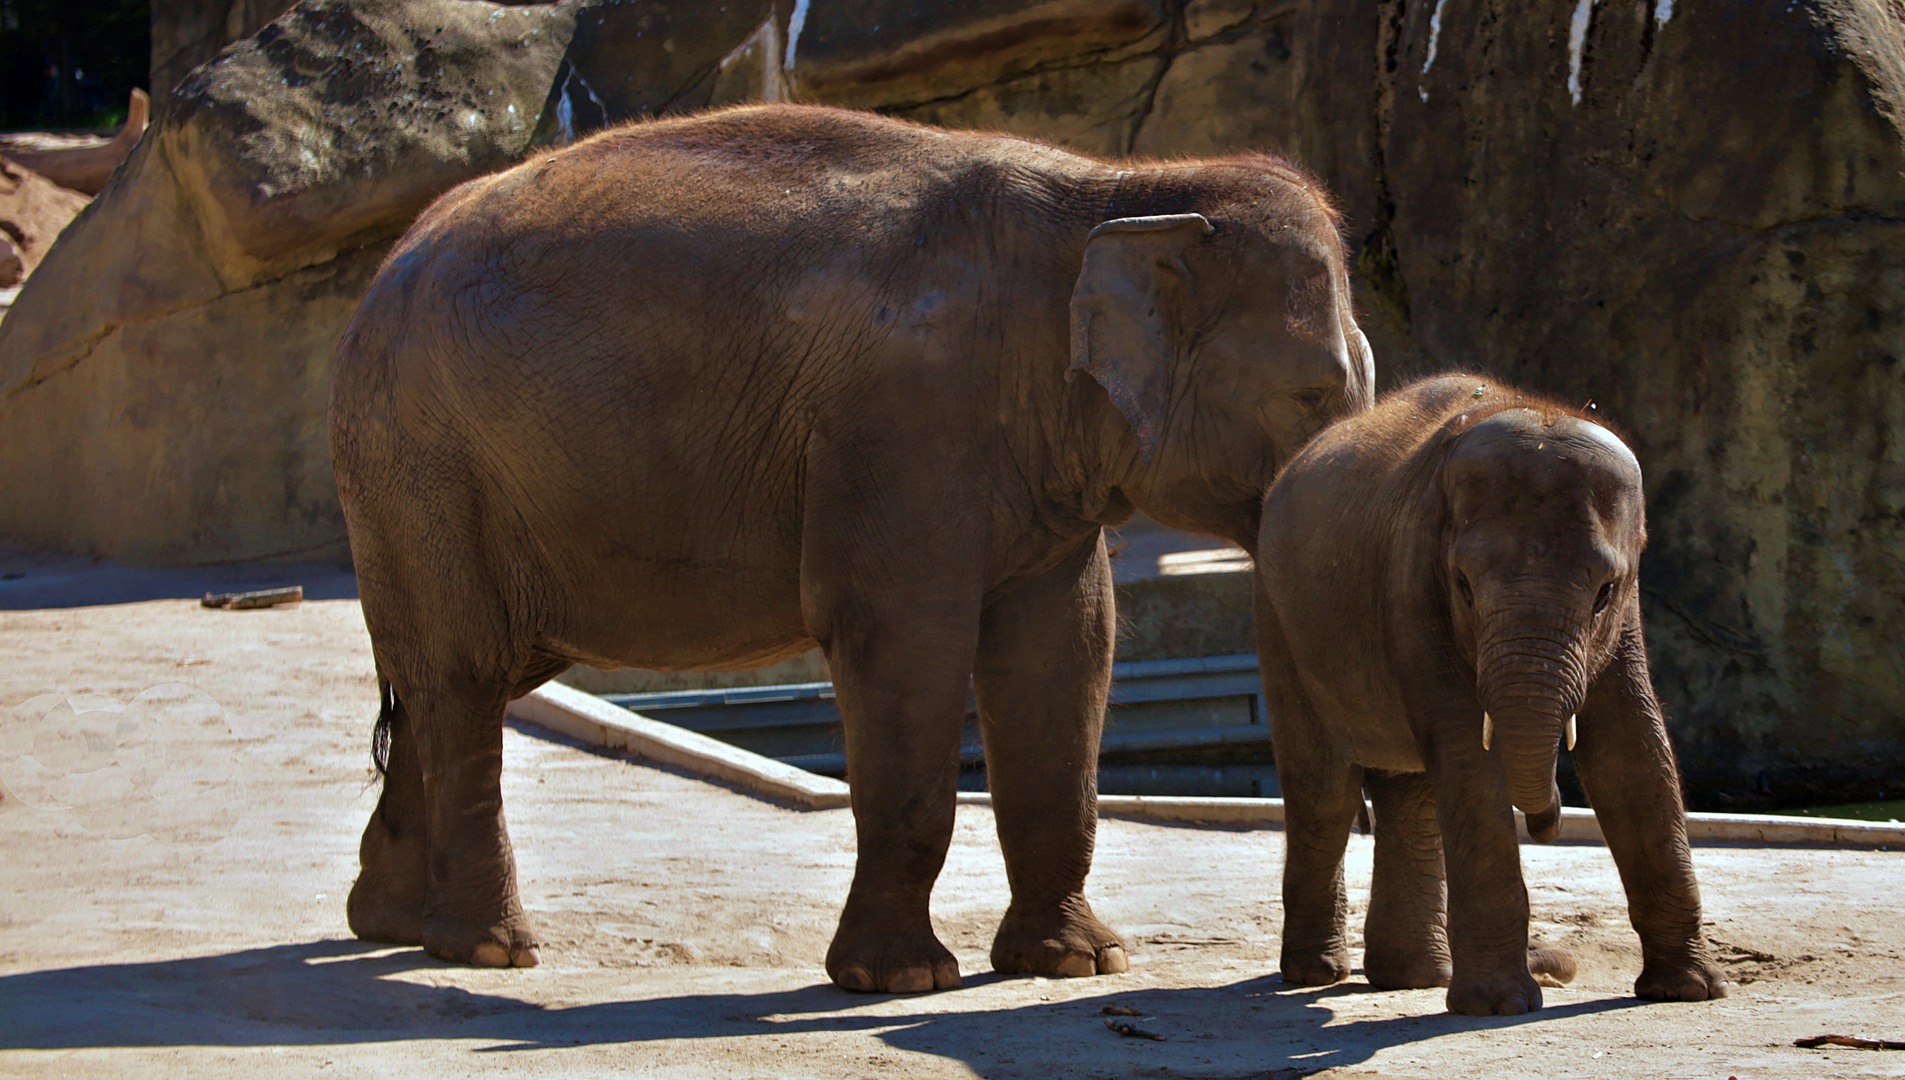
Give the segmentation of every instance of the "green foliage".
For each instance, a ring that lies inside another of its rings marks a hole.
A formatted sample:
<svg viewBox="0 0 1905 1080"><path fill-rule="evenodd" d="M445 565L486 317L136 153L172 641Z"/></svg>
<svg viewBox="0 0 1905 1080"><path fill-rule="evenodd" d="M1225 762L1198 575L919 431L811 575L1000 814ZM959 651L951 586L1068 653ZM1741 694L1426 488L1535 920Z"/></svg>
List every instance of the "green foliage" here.
<svg viewBox="0 0 1905 1080"><path fill-rule="evenodd" d="M0 0L0 129L36 128L75 129L106 127L123 120L127 96L132 88L146 86L150 62L150 0Z"/></svg>

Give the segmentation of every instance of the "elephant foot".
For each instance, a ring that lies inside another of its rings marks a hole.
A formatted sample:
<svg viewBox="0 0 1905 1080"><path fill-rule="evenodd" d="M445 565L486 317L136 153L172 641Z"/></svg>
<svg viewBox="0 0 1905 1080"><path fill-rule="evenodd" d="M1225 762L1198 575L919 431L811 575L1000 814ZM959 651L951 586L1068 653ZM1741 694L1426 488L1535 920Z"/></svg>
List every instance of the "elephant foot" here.
<svg viewBox="0 0 1905 1080"><path fill-rule="evenodd" d="M1457 978L1451 983L1446 999L1448 1011L1461 1015L1482 1016L1501 1015L1506 1016L1521 1015L1542 1008L1541 987L1526 969L1483 978Z"/></svg>
<svg viewBox="0 0 1905 1080"><path fill-rule="evenodd" d="M1542 985L1560 986L1571 982L1577 975L1577 965L1571 953L1566 950L1557 948L1530 948L1527 954L1528 969Z"/></svg>
<svg viewBox="0 0 1905 1080"><path fill-rule="evenodd" d="M836 985L850 992L907 994L958 988L962 984L957 961L937 938L924 918L916 925L902 926L886 920L861 920L844 915L826 957L826 971Z"/></svg>
<svg viewBox="0 0 1905 1080"><path fill-rule="evenodd" d="M498 922L481 925L444 919L426 920L422 938L423 947L432 956L442 961L481 967L535 967L540 963L539 944L526 916L518 912Z"/></svg>
<svg viewBox="0 0 1905 1080"><path fill-rule="evenodd" d="M422 945L424 937L424 897L422 872L413 875L414 880L394 879L387 876L373 876L367 871L353 884L347 900L347 919L352 935L363 941L392 945L413 946Z"/></svg>
<svg viewBox="0 0 1905 1080"><path fill-rule="evenodd" d="M1339 947L1324 952L1300 951L1285 947L1280 962L1282 980L1285 984L1304 986L1321 986L1328 985L1347 979L1351 970L1347 950Z"/></svg>
<svg viewBox="0 0 1905 1080"><path fill-rule="evenodd" d="M1030 913L1015 903L1008 910L996 934L990 957L994 970L1000 973L1052 977L1077 977L1124 973L1129 967L1126 950L1119 936L1097 918L1083 896L1072 896L1054 907Z"/></svg>
<svg viewBox="0 0 1905 1080"><path fill-rule="evenodd" d="M390 824L389 807L382 805L369 821L360 843L360 874L350 891L347 902L347 922L354 936L365 941L394 945L415 946L423 943L426 890L426 858L419 829L395 830ZM387 790L385 800L392 798Z"/></svg>
<svg viewBox="0 0 1905 1080"><path fill-rule="evenodd" d="M1419 989L1450 986L1453 968L1448 957L1426 949L1408 954L1390 954L1366 949L1364 969L1366 977L1371 986L1381 990Z"/></svg>
<svg viewBox="0 0 1905 1080"><path fill-rule="evenodd" d="M1635 985L1635 996L1652 1001L1702 1001L1727 997L1730 988L1718 967L1701 956L1673 962L1651 961L1644 963L1643 970Z"/></svg>

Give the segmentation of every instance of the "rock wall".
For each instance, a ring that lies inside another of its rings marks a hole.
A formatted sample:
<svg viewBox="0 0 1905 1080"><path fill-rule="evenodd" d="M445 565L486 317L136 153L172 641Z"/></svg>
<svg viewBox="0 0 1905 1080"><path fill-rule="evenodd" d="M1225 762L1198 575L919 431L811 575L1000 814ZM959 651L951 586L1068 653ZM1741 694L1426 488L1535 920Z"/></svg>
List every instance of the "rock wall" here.
<svg viewBox="0 0 1905 1080"><path fill-rule="evenodd" d="M1886 68L1905 32L1885 4L1589 2L1519 6L1462 3L1373 5L1351 55L1377 59L1359 75L1331 77L1345 109L1329 131L1309 124L1291 140L1347 197L1385 377L1465 365L1597 406L1635 441L1649 484L1651 541L1642 576L1657 682L1673 716L1691 787L1706 801L1829 803L1905 790L1905 515L1905 161L1897 123L1898 67ZM1340 30L1309 14L1287 19L1292 65L1315 72L1342 63Z"/></svg>
<svg viewBox="0 0 1905 1080"><path fill-rule="evenodd" d="M1889 0L812 0L712 4L657 0L498 7L475 0L306 0L290 16L196 72L129 166L57 244L0 330L0 471L9 539L152 562L343 553L323 445L322 400L330 347L386 244L433 193L545 142L560 143L602 124L764 96L851 104L945 125L1009 130L1104 154L1194 155L1275 146L1303 160L1339 193L1356 253L1365 321L1387 382L1458 365L1595 404L1635 441L1649 480L1653 540L1642 577L1658 676L1695 794L1704 804L1843 801L1905 790L1905 381L1898 358L1905 345L1905 25Z"/></svg>

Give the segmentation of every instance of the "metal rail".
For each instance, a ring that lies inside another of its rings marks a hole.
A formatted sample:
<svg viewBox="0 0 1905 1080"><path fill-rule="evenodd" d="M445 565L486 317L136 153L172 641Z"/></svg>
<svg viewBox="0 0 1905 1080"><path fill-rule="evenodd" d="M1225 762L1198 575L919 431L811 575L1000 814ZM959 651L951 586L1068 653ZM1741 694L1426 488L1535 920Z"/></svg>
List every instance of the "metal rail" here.
<svg viewBox="0 0 1905 1080"><path fill-rule="evenodd" d="M1256 657L1248 653L1213 657L1115 663L1102 752L1123 753L1268 743L1270 739ZM772 686L603 695L604 700L631 711L721 739L814 772L840 774L845 772L845 755L833 682L818 682ZM962 764L983 762L983 747L978 738L976 700L968 697L966 730L960 752ZM1205 709L1182 709L1190 703L1205 703Z"/></svg>

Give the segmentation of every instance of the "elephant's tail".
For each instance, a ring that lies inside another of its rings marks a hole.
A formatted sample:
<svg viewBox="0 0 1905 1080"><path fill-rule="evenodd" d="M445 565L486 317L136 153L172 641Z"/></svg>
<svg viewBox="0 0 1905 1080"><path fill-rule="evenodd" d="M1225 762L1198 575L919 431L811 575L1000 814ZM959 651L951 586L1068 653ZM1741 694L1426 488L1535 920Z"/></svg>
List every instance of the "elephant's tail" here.
<svg viewBox="0 0 1905 1080"><path fill-rule="evenodd" d="M392 738L392 732L398 706L397 700L388 678L379 671L378 682L380 697L380 710L373 727L371 742L371 759L380 778L387 774Z"/></svg>

